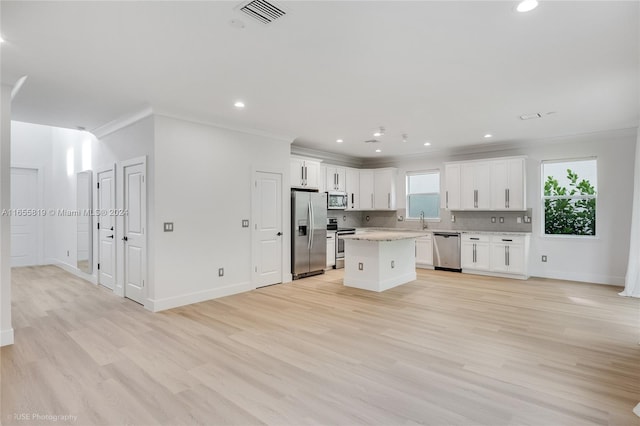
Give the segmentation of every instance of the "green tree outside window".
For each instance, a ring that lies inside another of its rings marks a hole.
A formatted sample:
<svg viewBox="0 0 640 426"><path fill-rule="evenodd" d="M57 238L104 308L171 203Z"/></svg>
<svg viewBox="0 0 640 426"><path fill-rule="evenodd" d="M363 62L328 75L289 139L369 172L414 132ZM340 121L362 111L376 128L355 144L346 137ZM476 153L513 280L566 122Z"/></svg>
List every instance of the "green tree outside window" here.
<svg viewBox="0 0 640 426"><path fill-rule="evenodd" d="M545 234L555 235L559 234L568 235L591 236L596 235L596 190L589 180L579 178L578 174L567 168L568 186L561 186L553 176L548 176L544 184L544 194Z"/></svg>

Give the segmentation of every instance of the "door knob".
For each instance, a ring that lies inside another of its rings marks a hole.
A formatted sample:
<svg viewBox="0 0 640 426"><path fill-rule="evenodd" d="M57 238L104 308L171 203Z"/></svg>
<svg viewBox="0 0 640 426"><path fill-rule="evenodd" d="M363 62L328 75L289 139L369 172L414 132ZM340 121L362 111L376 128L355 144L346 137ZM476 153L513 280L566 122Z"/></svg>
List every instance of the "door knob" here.
<svg viewBox="0 0 640 426"><path fill-rule="evenodd" d="M108 236L105 238L109 238L113 239L115 237L112 235Z"/></svg>
<svg viewBox="0 0 640 426"><path fill-rule="evenodd" d="M277 235L278 236L282 236L283 235L282 232L278 232Z"/></svg>
<svg viewBox="0 0 640 426"><path fill-rule="evenodd" d="M121 239L126 242L127 240L128 242L128 237L126 236L125 236Z"/></svg>

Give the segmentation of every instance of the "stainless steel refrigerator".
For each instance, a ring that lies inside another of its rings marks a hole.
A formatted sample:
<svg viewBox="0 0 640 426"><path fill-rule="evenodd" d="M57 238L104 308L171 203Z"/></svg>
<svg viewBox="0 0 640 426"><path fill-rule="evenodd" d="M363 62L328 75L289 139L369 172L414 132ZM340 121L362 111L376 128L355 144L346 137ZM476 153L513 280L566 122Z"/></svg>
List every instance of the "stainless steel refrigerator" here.
<svg viewBox="0 0 640 426"><path fill-rule="evenodd" d="M301 278L312 275L324 273L324 269L326 265L326 224L327 210L325 193L298 191L291 191L292 231L291 251L292 255L291 263L293 279Z"/></svg>

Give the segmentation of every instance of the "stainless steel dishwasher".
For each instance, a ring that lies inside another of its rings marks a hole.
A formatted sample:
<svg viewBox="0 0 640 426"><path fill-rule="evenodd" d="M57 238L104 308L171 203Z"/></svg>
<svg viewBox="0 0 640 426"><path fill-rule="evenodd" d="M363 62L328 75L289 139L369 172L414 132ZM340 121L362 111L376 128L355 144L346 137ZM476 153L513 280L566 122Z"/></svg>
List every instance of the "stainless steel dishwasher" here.
<svg viewBox="0 0 640 426"><path fill-rule="evenodd" d="M452 232L434 232L433 247L434 265L435 269L461 272L461 252L460 233Z"/></svg>

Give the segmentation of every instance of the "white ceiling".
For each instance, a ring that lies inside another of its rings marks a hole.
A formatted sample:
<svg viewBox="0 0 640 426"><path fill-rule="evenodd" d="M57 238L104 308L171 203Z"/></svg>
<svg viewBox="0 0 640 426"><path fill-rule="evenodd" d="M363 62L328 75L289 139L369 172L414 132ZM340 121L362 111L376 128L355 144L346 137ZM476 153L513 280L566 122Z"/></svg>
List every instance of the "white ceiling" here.
<svg viewBox="0 0 640 426"><path fill-rule="evenodd" d="M519 141L639 126L639 3L635 1L548 1L529 14L516 13L513 1L433 2L429 1L281 2L289 14L267 27L233 10L240 2L54 2L1 1L1 74L2 83L12 84L25 73L29 77L13 103L13 119L65 127L83 126L90 130L146 106L172 114L257 129L296 138L295 145L361 157L398 156L486 143L485 132L493 134L492 142ZM381 124L387 131L378 147L363 143ZM522 122L519 114L556 112L541 119ZM232 18L245 22L244 30L229 25ZM248 106L240 112L232 105L239 98ZM410 135L406 143L401 142L401 133Z"/></svg>

